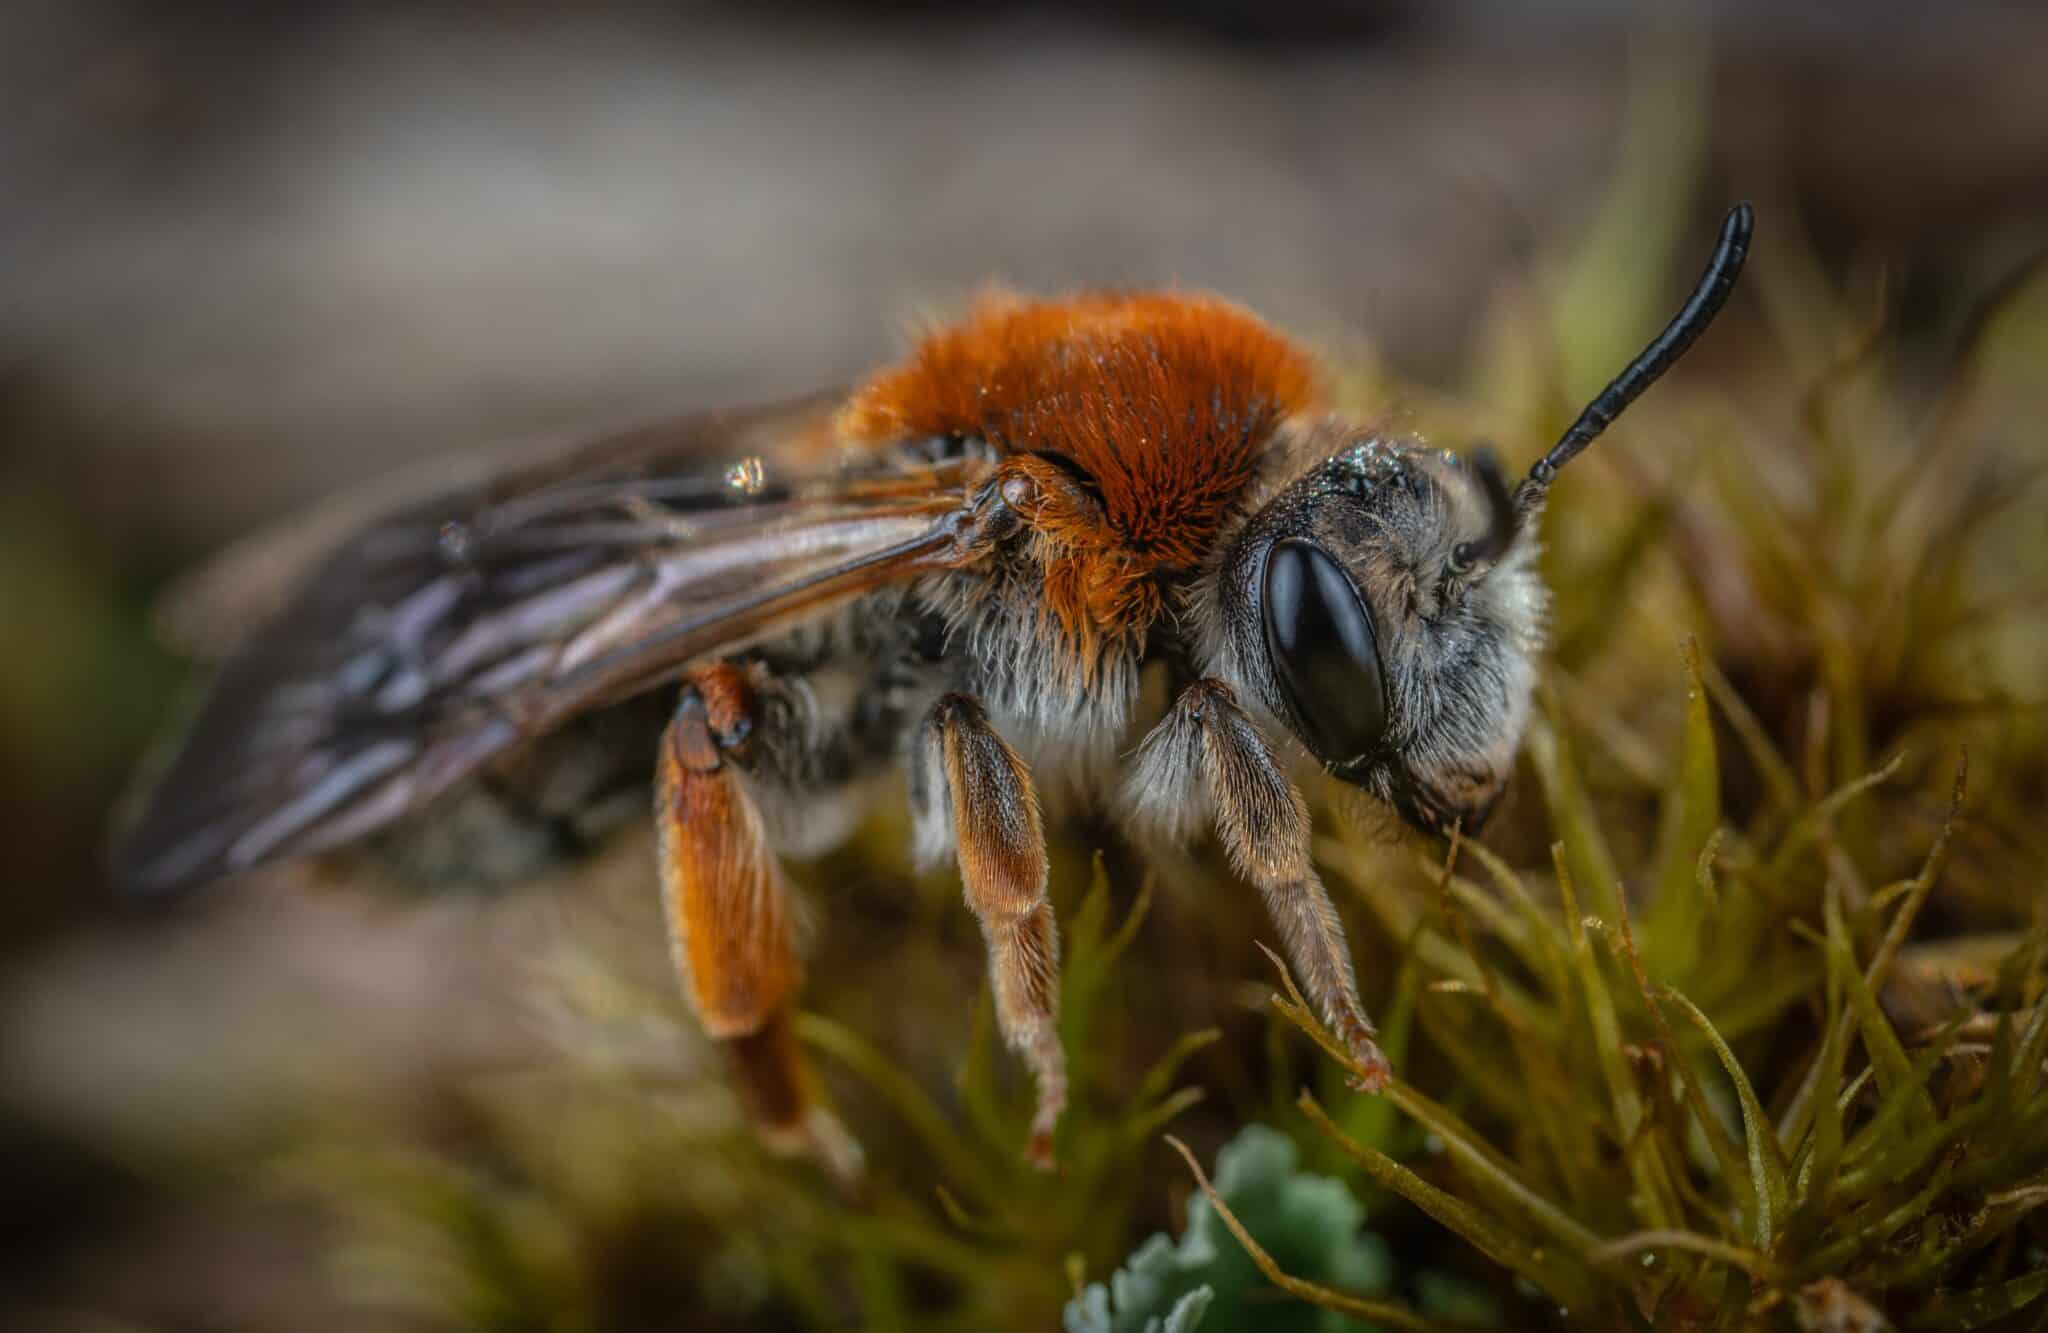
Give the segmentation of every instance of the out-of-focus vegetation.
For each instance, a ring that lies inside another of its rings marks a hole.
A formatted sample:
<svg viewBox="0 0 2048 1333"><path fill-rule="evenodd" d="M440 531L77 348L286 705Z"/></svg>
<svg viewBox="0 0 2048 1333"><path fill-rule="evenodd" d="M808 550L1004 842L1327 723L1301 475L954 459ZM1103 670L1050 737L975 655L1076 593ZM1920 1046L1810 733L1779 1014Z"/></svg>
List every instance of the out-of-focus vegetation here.
<svg viewBox="0 0 2048 1333"><path fill-rule="evenodd" d="M1514 792L1481 843L1428 849L1351 820L1333 790L1319 850L1400 1079L1387 1097L1362 1098L1258 943L1270 934L1255 897L1205 857L1149 865L1086 821L1059 831L1052 879L1066 953L1061 1017L1076 1090L1050 1178L1021 1163L1030 1091L994 1036L976 934L950 876L914 876L898 812L802 875L821 927L801 1034L871 1162L873 1199L854 1209L808 1169L768 1159L745 1133L712 1053L674 997L641 838L624 838L574 883L543 890L549 925L527 951L525 1048L436 1079L425 1098L345 1097L347 1052L279 1050L224 1032L241 1065L202 1049L164 1055L174 1103L262 1093L259 1136L166 1141L155 1089L95 1110L125 1146L148 1120L157 1154L125 1153L181 1187L246 1190L317 1218L334 1288L381 1324L456 1329L856 1327L1221 1330L1277 1327L2040 1328L2048 1318L2048 804L2040 470L2048 461L2048 277L2021 265L1969 314L1900 338L1899 300L1880 265L1825 270L1805 253L1796 207L1760 197L1758 247L1736 311L1560 483L1544 532L1556 611L1540 712ZM1531 457L1660 318L1714 212L1669 134L1643 134L1589 234L1498 297L1460 391L1433 398L1360 362L1344 392L1455 447L1482 436ZM1668 129L1702 113L1683 78L1647 80L1643 123ZM15 728L46 722L39 700L78 681L24 677ZM176 1090L172 1059L221 1085Z"/></svg>

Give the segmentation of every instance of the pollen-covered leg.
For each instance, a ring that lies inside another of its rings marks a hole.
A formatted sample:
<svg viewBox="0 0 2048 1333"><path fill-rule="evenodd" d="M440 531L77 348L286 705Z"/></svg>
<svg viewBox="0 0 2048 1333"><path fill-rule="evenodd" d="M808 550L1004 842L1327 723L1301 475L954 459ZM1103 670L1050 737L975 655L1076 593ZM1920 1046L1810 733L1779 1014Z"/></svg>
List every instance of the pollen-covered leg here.
<svg viewBox="0 0 2048 1333"><path fill-rule="evenodd" d="M1067 1096L1065 1061L1057 1030L1058 936L1047 888L1047 867L1041 817L1026 765L990 726L980 705L957 693L941 699L930 717L924 740L928 799L937 797L940 778L966 899L980 920L987 942L998 1023L1006 1039L1031 1068L1036 1081L1038 1103L1026 1156L1041 1168L1053 1166L1052 1137Z"/></svg>
<svg viewBox="0 0 2048 1333"><path fill-rule="evenodd" d="M1364 1071L1353 1083L1363 1091L1380 1091L1391 1076L1391 1067L1374 1040L1375 1031L1359 1000L1340 920L1316 872L1310 854L1311 826L1306 802L1224 683L1206 679L1188 687L1142 745L1127 793L1139 815L1170 834L1187 834L1189 812L1208 812L1236 871L1259 889L1280 932L1285 953L1312 1001Z"/></svg>
<svg viewBox="0 0 2048 1333"><path fill-rule="evenodd" d="M849 1192L858 1188L862 1169L859 1147L822 1103L792 1032L795 997L802 975L795 947L796 913L781 867L769 846L760 811L743 784L739 766L751 746L757 713L753 688L740 668L721 663L694 672L662 741L658 767L656 811L664 905L682 988L708 1034L723 1043L731 1060L740 1099L765 1144L784 1154L809 1156Z"/></svg>

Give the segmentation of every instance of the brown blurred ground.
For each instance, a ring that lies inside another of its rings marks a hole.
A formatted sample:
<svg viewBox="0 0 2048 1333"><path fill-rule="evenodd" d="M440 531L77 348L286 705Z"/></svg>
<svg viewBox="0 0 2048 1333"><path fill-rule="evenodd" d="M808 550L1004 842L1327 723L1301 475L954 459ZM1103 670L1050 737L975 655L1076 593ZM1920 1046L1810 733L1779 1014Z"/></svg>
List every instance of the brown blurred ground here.
<svg viewBox="0 0 2048 1333"><path fill-rule="evenodd" d="M278 1050L345 1041L352 1089L408 1088L445 1063L503 1054L493 966L543 911L528 900L398 912L346 901L231 895L172 920L140 919L107 898L92 855L109 798L173 692L175 669L143 632L147 595L197 553L294 506L433 451L800 391L856 374L893 350L903 320L994 275L1028 288L1178 282L1216 289L1317 338L1371 337L1394 366L1438 378L1458 366L1474 312L1535 243L1584 222L1614 162L1635 25L1624 7L1590 2L1529 15L1513 4L1130 7L1115 16L1007 5L969 21L936 7L453 5L433 11L23 3L0 14L0 605L13 659L0 669L0 798L12 863L0 916L0 1198L0 1308L109 1309L172 1327L306 1327L326 1305L303 1219L208 1204L235 1184L233 1135L264 1133L263 1106L223 1106L215 1142L192 1151L150 1106L209 1104L176 1077L235 1083L238 1060L277 1078ZM2038 88L2048 17L2038 6L1837 5L1791 14L1756 2L1700 15L1693 38L1717 51L1700 230L1734 193L1777 199L1837 264L1868 250L1902 260L1904 317L1940 325L2048 228L2048 117ZM156 1150L174 1148L196 1178L163 1181Z"/></svg>

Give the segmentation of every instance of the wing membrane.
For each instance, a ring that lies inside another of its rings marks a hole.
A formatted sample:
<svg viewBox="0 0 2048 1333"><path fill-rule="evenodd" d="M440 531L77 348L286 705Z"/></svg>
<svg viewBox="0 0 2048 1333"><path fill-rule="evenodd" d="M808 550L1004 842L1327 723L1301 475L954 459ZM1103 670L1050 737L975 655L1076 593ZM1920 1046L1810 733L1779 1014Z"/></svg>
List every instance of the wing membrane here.
<svg viewBox="0 0 2048 1333"><path fill-rule="evenodd" d="M628 479L653 495L701 493L717 486L716 463L752 455L796 456L797 466L812 469L831 449L831 421L845 394L831 390L790 402L733 411L691 414L581 438L544 437L439 456L380 477L243 539L177 582L158 607L158 627L166 641L187 655L216 661L234 650L251 631L276 619L314 573L370 527L429 501L449 506L450 517L495 500L506 508L508 520L523 516L522 504L543 508L591 497Z"/></svg>
<svg viewBox="0 0 2048 1333"><path fill-rule="evenodd" d="M705 418L616 438L575 455L455 489L368 524L293 583L279 614L229 654L190 732L115 853L116 876L139 891L160 894L267 862L337 847L423 808L511 750L581 714L673 680L693 660L737 647L885 585L947 567L977 470L967 462L835 460L818 444L815 400L787 411Z"/></svg>

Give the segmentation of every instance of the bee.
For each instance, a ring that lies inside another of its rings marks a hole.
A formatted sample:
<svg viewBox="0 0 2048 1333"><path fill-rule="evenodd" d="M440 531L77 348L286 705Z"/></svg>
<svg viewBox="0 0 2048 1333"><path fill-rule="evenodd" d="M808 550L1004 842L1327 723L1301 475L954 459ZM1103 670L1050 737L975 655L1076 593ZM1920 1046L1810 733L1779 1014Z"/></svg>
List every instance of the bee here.
<svg viewBox="0 0 2048 1333"><path fill-rule="evenodd" d="M1357 991L1340 921L1311 861L1309 806L1295 778L1319 767L1430 835L1477 831L1506 785L1530 709L1547 597L1536 566L1537 525L1555 476L1691 345L1727 301L1751 242L1751 208L1737 205L1685 307L1511 490L1496 464L1353 428L1324 411L1317 364L1290 339L1223 299L1184 293L1092 293L1047 302L993 295L851 390L634 431L396 507L343 541L221 668L182 745L116 845L115 877L151 896L365 841L456 831L515 874L528 844L588 835L592 810L653 802L660 893L681 986L703 1027L729 1054L736 1090L762 1140L856 1183L860 1150L820 1099L792 1033L801 969L784 859L814 856L849 833L867 777L893 766L905 772L918 859L953 863L984 936L999 1028L1036 1083L1027 1157L1047 1167L1068 1089L1056 1021L1058 950L1038 789L1054 782L1107 804L1137 836L1185 840L1213 830L1236 872L1263 896L1290 965L1375 1092L1391 1075ZM1142 714L1140 674L1157 665L1173 686L1162 716Z"/></svg>

